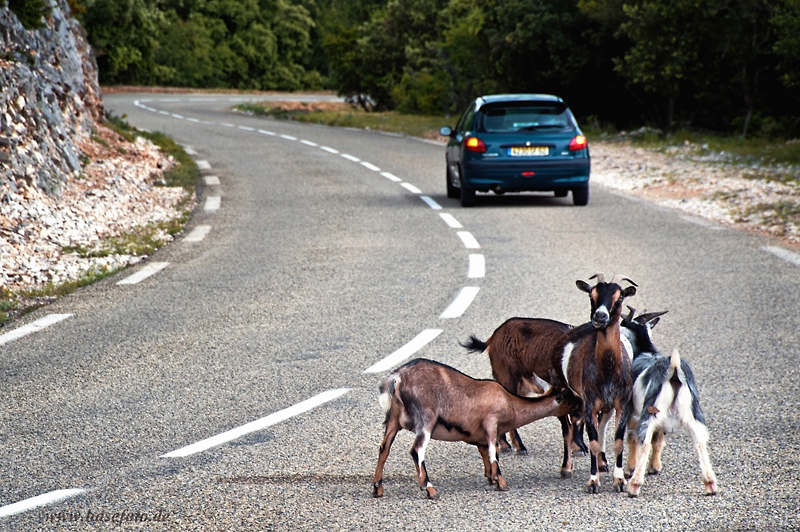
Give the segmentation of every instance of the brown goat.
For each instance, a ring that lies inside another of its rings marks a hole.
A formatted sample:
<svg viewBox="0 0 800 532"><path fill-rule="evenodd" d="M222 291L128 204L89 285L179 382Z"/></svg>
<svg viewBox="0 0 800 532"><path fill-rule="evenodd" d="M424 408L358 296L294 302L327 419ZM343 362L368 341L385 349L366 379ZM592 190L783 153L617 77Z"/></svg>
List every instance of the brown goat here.
<svg viewBox="0 0 800 532"><path fill-rule="evenodd" d="M378 462L373 480L373 497L383 497L383 470L396 434L402 429L412 431L416 436L411 452L420 489L425 490L428 498L438 498L438 493L429 480L425 464L425 451L430 440L461 441L476 445L483 460L485 478L502 492L509 489L499 470L496 444L498 435L545 417L564 415L576 406L552 388L542 396L534 399L519 397L508 392L495 381L474 379L449 366L425 359L414 359L385 377L380 386L380 403L386 412L384 437L380 446Z"/></svg>

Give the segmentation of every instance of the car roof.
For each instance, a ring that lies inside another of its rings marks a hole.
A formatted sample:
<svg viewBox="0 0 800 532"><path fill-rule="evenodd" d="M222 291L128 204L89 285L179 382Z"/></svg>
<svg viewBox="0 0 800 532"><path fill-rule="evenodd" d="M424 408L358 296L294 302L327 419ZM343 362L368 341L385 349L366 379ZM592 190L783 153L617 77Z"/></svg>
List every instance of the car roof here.
<svg viewBox="0 0 800 532"><path fill-rule="evenodd" d="M498 94L494 95L485 95L476 99L476 110L480 109L482 105L486 104L502 102L531 101L553 102L564 103L562 99L556 96L548 94Z"/></svg>

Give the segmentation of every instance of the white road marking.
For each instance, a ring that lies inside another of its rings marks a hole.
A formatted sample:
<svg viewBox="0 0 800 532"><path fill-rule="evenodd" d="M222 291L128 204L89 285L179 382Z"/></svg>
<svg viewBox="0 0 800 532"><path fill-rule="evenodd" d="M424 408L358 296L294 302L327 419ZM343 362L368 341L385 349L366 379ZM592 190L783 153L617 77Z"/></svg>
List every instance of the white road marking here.
<svg viewBox="0 0 800 532"><path fill-rule="evenodd" d="M420 199L424 201L430 207L435 210L439 210L442 209L441 205L440 205L434 200L428 196L420 196Z"/></svg>
<svg viewBox="0 0 800 532"><path fill-rule="evenodd" d="M152 262L144 267L136 273L116 283L118 285L136 284L160 271L169 265L169 262Z"/></svg>
<svg viewBox="0 0 800 532"><path fill-rule="evenodd" d="M39 507L54 503L77 495L85 491L84 489L63 489L53 491L27 499L8 505L0 507L0 517L6 517L27 511Z"/></svg>
<svg viewBox="0 0 800 532"><path fill-rule="evenodd" d="M189 146L185 146L184 149L185 153L188 155L197 155L198 153L195 149Z"/></svg>
<svg viewBox="0 0 800 532"><path fill-rule="evenodd" d="M396 133L389 132L379 131L380 134L388 136L401 138L405 136L404 135Z"/></svg>
<svg viewBox="0 0 800 532"><path fill-rule="evenodd" d="M159 109L158 113L163 115L170 116L170 113L166 111L160 110Z"/></svg>
<svg viewBox="0 0 800 532"><path fill-rule="evenodd" d="M190 117L187 117L186 120L192 122L196 123L200 123L202 122L198 119Z"/></svg>
<svg viewBox="0 0 800 532"><path fill-rule="evenodd" d="M234 124L225 122L220 122L219 125L222 126L227 127L234 128L236 127Z"/></svg>
<svg viewBox="0 0 800 532"><path fill-rule="evenodd" d="M421 332L413 339L405 345L380 361L367 368L363 373L381 373L387 371L393 367L409 358L444 331L441 329L426 329Z"/></svg>
<svg viewBox="0 0 800 532"><path fill-rule="evenodd" d="M219 210L221 205L221 196L208 196L204 205L204 211L211 212Z"/></svg>
<svg viewBox="0 0 800 532"><path fill-rule="evenodd" d="M324 392L295 405L262 418L193 444L160 456L164 458L174 458L188 456L231 441L249 433L263 429L306 412L318 406L336 399L349 392L349 388L340 388Z"/></svg>
<svg viewBox="0 0 800 532"><path fill-rule="evenodd" d="M211 167L210 163L206 160L197 160L195 163L197 166L199 170L209 170L212 168Z"/></svg>
<svg viewBox="0 0 800 532"><path fill-rule="evenodd" d="M214 102L218 100L215 98L189 98L190 103L191 102Z"/></svg>
<svg viewBox="0 0 800 532"><path fill-rule="evenodd" d="M448 213L440 213L440 217L452 228L458 229L463 228L462 224L456 220L454 216Z"/></svg>
<svg viewBox="0 0 800 532"><path fill-rule="evenodd" d="M320 146L320 150L321 149L330 153L335 154L339 154L339 151L329 147L325 146Z"/></svg>
<svg viewBox="0 0 800 532"><path fill-rule="evenodd" d="M471 249L476 249L481 248L477 241L471 233L465 231L461 231L456 233L462 241L466 248Z"/></svg>
<svg viewBox="0 0 800 532"><path fill-rule="evenodd" d="M316 147L318 146L318 144L311 141L305 140L300 140L300 142L304 144L309 146Z"/></svg>
<svg viewBox="0 0 800 532"><path fill-rule="evenodd" d="M209 176L204 176L204 181L207 186L216 186L220 185L220 181L218 176L214 175L207 175Z"/></svg>
<svg viewBox="0 0 800 532"><path fill-rule="evenodd" d="M259 133L271 136L276 136L276 133L269 131L261 129L258 130Z"/></svg>
<svg viewBox="0 0 800 532"><path fill-rule="evenodd" d="M209 233L212 227L208 225L197 225L184 239L185 242L198 242L203 240Z"/></svg>
<svg viewBox="0 0 800 532"><path fill-rule="evenodd" d="M365 167L373 171L380 172L380 168L368 162L362 161L360 164Z"/></svg>
<svg viewBox="0 0 800 532"><path fill-rule="evenodd" d="M162 98L158 100L162 102L179 102L182 100L179 98Z"/></svg>
<svg viewBox="0 0 800 532"><path fill-rule="evenodd" d="M381 172L381 175L392 181L397 182L403 181L401 179L388 172Z"/></svg>
<svg viewBox="0 0 800 532"><path fill-rule="evenodd" d="M770 246L765 246L760 248L782 259L795 265L800 266L800 254L796 253L780 247Z"/></svg>
<svg viewBox="0 0 800 532"><path fill-rule="evenodd" d="M237 127L239 129L247 131L255 132L256 131L255 128L250 127L246 126L241 126L241 125Z"/></svg>
<svg viewBox="0 0 800 532"><path fill-rule="evenodd" d="M288 135L284 134L280 134L279 136L284 139L294 141L298 140L296 139L298 138Z"/></svg>
<svg viewBox="0 0 800 532"><path fill-rule="evenodd" d="M413 185L409 183L404 182L399 185L413 193L417 194L421 194L421 190Z"/></svg>
<svg viewBox="0 0 800 532"><path fill-rule="evenodd" d="M54 324L73 316L73 314L50 314L31 323L0 335L0 346L10 342L11 342L35 332L39 331Z"/></svg>
<svg viewBox="0 0 800 532"><path fill-rule="evenodd" d="M340 153L341 157L345 158L354 162L360 162L360 159L356 157L345 153Z"/></svg>
<svg viewBox="0 0 800 532"><path fill-rule="evenodd" d="M479 291L479 287L471 287L463 287L451 304L445 309L439 317L442 319L450 319L460 317L467 309L471 304Z"/></svg>
<svg viewBox="0 0 800 532"><path fill-rule="evenodd" d="M170 117L171 116L178 119L184 119L185 117L181 115L173 113L170 113Z"/></svg>
<svg viewBox="0 0 800 532"><path fill-rule="evenodd" d="M469 257L468 278L481 278L485 277L485 260L484 255L480 254L470 254Z"/></svg>

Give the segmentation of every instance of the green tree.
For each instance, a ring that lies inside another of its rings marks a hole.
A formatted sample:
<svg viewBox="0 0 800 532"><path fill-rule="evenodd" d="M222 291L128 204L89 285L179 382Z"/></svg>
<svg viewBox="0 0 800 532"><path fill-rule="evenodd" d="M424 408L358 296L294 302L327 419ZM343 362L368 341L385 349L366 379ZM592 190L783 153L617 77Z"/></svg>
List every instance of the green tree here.
<svg viewBox="0 0 800 532"><path fill-rule="evenodd" d="M8 7L16 16L25 29L31 30L41 28L45 26L44 19L51 11L51 6L47 0L9 0L0 3L0 7Z"/></svg>

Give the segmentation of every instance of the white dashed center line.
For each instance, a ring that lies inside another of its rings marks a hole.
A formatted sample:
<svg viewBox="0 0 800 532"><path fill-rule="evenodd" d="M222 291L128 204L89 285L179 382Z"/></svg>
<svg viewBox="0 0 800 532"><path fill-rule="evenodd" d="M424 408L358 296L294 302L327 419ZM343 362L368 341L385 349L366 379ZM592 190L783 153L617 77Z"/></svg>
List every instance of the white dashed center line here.
<svg viewBox="0 0 800 532"><path fill-rule="evenodd" d="M288 140L295 141L297 140L297 138L289 135L281 134L280 137L281 138Z"/></svg>
<svg viewBox="0 0 800 532"><path fill-rule="evenodd" d="M434 200L428 196L420 196L420 199L426 203L432 209L437 210L441 210L442 208L443 207Z"/></svg>
<svg viewBox="0 0 800 532"><path fill-rule="evenodd" d="M345 153L341 153L340 155L344 158L354 162L360 162L360 159L356 157Z"/></svg>
<svg viewBox="0 0 800 532"><path fill-rule="evenodd" d="M40 495L12 504L0 507L0 517L6 517L27 511L39 507L54 503L77 495L85 491L84 489L60 489Z"/></svg>
<svg viewBox="0 0 800 532"><path fill-rule="evenodd" d="M339 151L329 147L325 146L320 146L320 150L321 149L330 153L335 154L339 154Z"/></svg>
<svg viewBox="0 0 800 532"><path fill-rule="evenodd" d="M218 176L214 175L210 175L208 176L204 176L204 181L207 186L216 186L220 185L220 181Z"/></svg>
<svg viewBox="0 0 800 532"><path fill-rule="evenodd" d="M211 167L210 163L206 160L197 160L195 163L197 166L199 170L209 170L212 168Z"/></svg>
<svg viewBox="0 0 800 532"><path fill-rule="evenodd" d="M172 458L183 457L198 453L238 438L249 433L263 429L306 412L323 404L338 398L350 391L347 387L324 392L293 406L228 431L174 451L160 456L164 458Z"/></svg>
<svg viewBox="0 0 800 532"><path fill-rule="evenodd" d="M402 181L401 179L388 172L381 172L381 175L394 182L398 182Z"/></svg>
<svg viewBox="0 0 800 532"><path fill-rule="evenodd" d="M221 196L208 196L204 205L204 211L209 212L213 212L219 210L221 205Z"/></svg>
<svg viewBox="0 0 800 532"><path fill-rule="evenodd" d="M474 236L469 232L464 231L460 231L456 233L462 241L466 248L471 249L476 249L481 248Z"/></svg>
<svg viewBox="0 0 800 532"><path fill-rule="evenodd" d="M403 188L404 188L415 194L420 194L421 190L415 186L409 183L404 182L400 184Z"/></svg>
<svg viewBox="0 0 800 532"><path fill-rule="evenodd" d="M456 220L454 216L448 213L440 213L440 217L452 228L458 229L463 228L462 224Z"/></svg>
<svg viewBox="0 0 800 532"><path fill-rule="evenodd" d="M366 369L363 373L381 373L387 371L398 364L406 360L434 339L444 331L440 329L425 329L405 345L380 361Z"/></svg>
<svg viewBox="0 0 800 532"><path fill-rule="evenodd" d="M362 161L360 164L365 167L373 171L380 172L380 168L368 162L366 162Z"/></svg>
<svg viewBox="0 0 800 532"><path fill-rule="evenodd" d="M470 254L469 257L468 278L483 278L485 275L485 260L484 255L480 254Z"/></svg>
<svg viewBox="0 0 800 532"><path fill-rule="evenodd" d="M471 304L479 291L479 287L463 287L455 299L443 312L440 316L441 319L450 319L460 317Z"/></svg>
<svg viewBox="0 0 800 532"><path fill-rule="evenodd" d="M73 314L50 314L29 324L0 335L0 345L8 343L43 329L73 316Z"/></svg>

